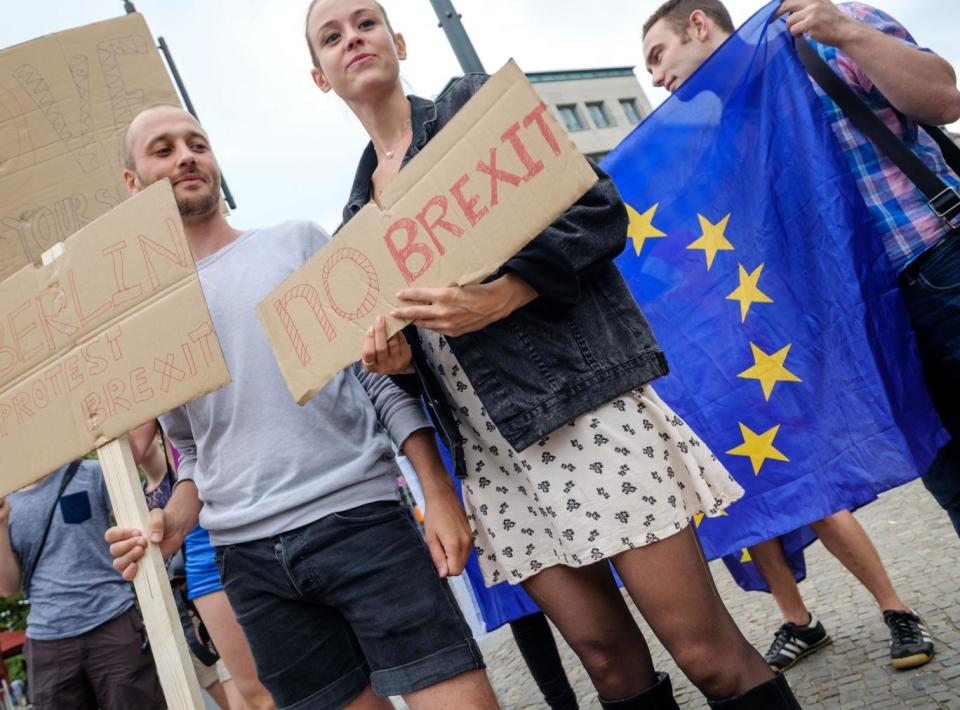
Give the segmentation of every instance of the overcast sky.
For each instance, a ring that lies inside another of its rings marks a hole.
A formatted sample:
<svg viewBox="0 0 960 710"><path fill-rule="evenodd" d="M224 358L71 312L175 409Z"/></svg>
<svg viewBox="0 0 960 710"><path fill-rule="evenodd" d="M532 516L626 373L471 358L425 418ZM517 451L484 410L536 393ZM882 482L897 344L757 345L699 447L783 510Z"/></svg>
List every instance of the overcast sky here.
<svg viewBox="0 0 960 710"><path fill-rule="evenodd" d="M359 154L367 139L352 115L334 96L321 94L311 82L302 26L307 0L134 0L155 35L165 37L239 205L231 221L240 229L292 219L313 219L331 231L338 224ZM654 107L668 95L652 87L642 64L640 28L660 0L453 0L486 69L492 73L512 56L525 71L633 66ZM395 29L406 35L409 57L402 69L409 92L432 97L460 70L428 0L383 0ZM1 0L0 48L49 33L123 14L122 0ZM960 3L944 0L882 0L877 3L909 28L918 41L960 67ZM764 0L732 0L727 3L738 25L765 4Z"/></svg>

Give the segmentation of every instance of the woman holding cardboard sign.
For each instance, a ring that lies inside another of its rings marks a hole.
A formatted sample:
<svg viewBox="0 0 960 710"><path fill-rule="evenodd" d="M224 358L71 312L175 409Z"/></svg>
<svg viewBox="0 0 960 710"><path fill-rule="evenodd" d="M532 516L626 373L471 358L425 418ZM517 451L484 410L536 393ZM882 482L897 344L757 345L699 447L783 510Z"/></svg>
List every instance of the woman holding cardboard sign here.
<svg viewBox="0 0 960 710"><path fill-rule="evenodd" d="M637 606L683 670L717 708L798 707L783 677L775 676L740 633L717 594L689 520L695 514L717 515L743 492L690 429L658 397L649 382L666 373L666 363L647 324L611 261L624 247L627 222L624 206L609 179L598 170L600 181L485 283L457 288L407 288L396 295L405 304L391 314L413 322L404 333L387 340L382 319L369 332L362 359L369 370L394 374L414 372L464 479L464 498L486 582L519 582L542 607L581 658L606 708L676 708L668 677L655 672L647 645L619 592L606 560L612 562ZM372 0L314 0L307 15L306 34L314 62L313 77L320 90L336 92L358 117L372 139L362 157L344 219L349 220L395 176L479 89L487 77L472 74L456 82L435 102L403 95L398 64L407 55L403 36L394 33L380 4ZM522 175L527 159L504 150L499 170ZM457 200L467 221L477 217L481 206Z"/></svg>

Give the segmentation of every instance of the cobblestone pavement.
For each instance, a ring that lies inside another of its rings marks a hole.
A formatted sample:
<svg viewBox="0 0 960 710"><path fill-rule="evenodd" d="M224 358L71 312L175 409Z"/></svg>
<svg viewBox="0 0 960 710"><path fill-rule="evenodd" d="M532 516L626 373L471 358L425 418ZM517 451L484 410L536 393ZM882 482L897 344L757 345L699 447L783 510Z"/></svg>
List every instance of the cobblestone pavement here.
<svg viewBox="0 0 960 710"><path fill-rule="evenodd" d="M834 642L786 672L792 687L804 708L873 709L908 708L960 710L960 543L946 516L917 481L888 493L856 514L876 545L899 594L924 617L936 643L936 657L921 669L899 672L888 666L888 633L882 617L867 591L817 542L807 550L808 579L800 585L807 606L822 620ZM481 640L493 684L503 707L511 709L545 707L506 626ZM710 565L725 602L748 639L761 651L766 650L781 619L769 594L741 592L720 561ZM707 708L704 699L681 674L645 624L641 621L659 669L670 673L680 705L686 708ZM599 708L593 688L570 648L561 643L564 665L580 699L580 708Z"/></svg>

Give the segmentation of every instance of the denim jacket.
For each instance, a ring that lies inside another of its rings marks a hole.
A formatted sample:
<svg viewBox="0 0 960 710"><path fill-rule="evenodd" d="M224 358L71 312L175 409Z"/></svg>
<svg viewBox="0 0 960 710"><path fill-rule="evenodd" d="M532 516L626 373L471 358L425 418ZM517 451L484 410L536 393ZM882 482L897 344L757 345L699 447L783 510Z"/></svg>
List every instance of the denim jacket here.
<svg viewBox="0 0 960 710"><path fill-rule="evenodd" d="M490 417L514 450L523 450L567 422L625 392L635 389L667 373L666 361L647 322L612 260L625 248L628 219L623 203L610 178L594 165L600 180L559 218L508 261L489 280L511 271L529 283L539 294L534 301L477 332L446 339ZM435 101L410 96L413 138L402 164L412 159L486 81L486 75L475 74L462 77ZM457 476L465 476L462 440L443 388L427 365L416 328L410 325L404 331L413 352L418 383L436 424L454 457ZM377 158L371 142L362 155L343 218L345 224L369 201Z"/></svg>

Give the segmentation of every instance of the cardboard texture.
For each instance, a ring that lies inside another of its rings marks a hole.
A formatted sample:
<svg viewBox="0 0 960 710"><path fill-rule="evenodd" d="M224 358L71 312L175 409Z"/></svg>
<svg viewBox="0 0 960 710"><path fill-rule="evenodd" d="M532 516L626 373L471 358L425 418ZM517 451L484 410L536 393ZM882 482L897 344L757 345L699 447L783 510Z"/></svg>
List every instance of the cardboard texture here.
<svg viewBox="0 0 960 710"><path fill-rule="evenodd" d="M258 315L269 337L283 375L295 400L302 405L319 391L342 368L359 358L364 334L377 315L386 316L388 335L408 324L388 316L398 290L409 286L445 287L479 282L497 269L573 204L598 178L512 60L495 74L382 192L377 203L368 203L330 242L258 305Z"/></svg>
<svg viewBox="0 0 960 710"><path fill-rule="evenodd" d="M28 263L39 263L40 255L128 197L121 175L121 132L139 110L155 103L180 103L142 15L134 14L43 37L0 51L0 281Z"/></svg>
<svg viewBox="0 0 960 710"><path fill-rule="evenodd" d="M78 232L64 244L64 254L46 266L27 266L0 284L0 459L4 464L0 485L0 495L14 491L140 424L228 383L229 375L207 308L168 180L153 185Z"/></svg>

